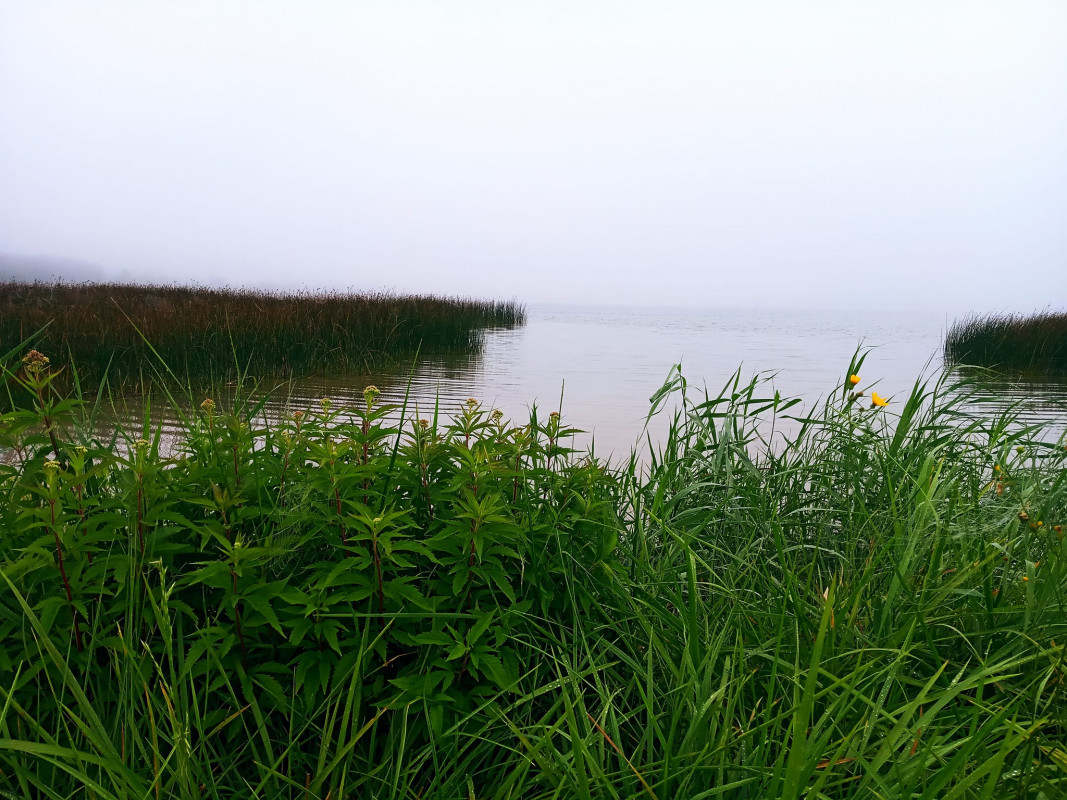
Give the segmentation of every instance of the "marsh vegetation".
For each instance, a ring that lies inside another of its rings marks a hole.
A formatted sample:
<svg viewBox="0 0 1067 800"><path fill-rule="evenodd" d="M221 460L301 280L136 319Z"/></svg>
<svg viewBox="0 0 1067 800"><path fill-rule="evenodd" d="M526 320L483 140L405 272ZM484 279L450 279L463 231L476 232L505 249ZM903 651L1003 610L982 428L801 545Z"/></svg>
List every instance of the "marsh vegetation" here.
<svg viewBox="0 0 1067 800"><path fill-rule="evenodd" d="M945 337L944 356L947 363L957 365L971 365L1031 374L1048 374L1067 375L1067 313L1047 311L1030 315L1008 314L973 315L953 324Z"/></svg>
<svg viewBox="0 0 1067 800"><path fill-rule="evenodd" d="M654 408L675 417L653 457L615 469L566 447L571 430L559 415L535 411L516 425L472 399L454 418L387 407L370 387L360 402L342 408L328 400L268 423L253 403L207 401L186 410L178 451L166 454L149 428L100 442L83 422L84 405L54 392L49 363L11 358L5 371L18 408L0 418L0 443L14 458L0 470L0 786L6 797L166 798L765 798L1062 797L1067 786L1067 554L1061 530L1067 501L1067 452L1006 413L980 420L962 413L969 387L935 379L882 406L860 395L862 358L856 358L825 405L805 410L756 381L733 380L718 395L692 391L677 370L654 399ZM767 420L790 417L797 427L785 446L764 441Z"/></svg>
<svg viewBox="0 0 1067 800"><path fill-rule="evenodd" d="M239 289L115 284L0 283L0 341L10 346L37 334L33 345L51 354L54 361L74 364L85 387L96 386L106 375L111 386L131 389L164 378L206 386L249 373L258 377L352 373L426 354L468 352L478 347L482 330L495 327L515 327L525 323L526 312L519 302L383 293L322 292L281 293Z"/></svg>

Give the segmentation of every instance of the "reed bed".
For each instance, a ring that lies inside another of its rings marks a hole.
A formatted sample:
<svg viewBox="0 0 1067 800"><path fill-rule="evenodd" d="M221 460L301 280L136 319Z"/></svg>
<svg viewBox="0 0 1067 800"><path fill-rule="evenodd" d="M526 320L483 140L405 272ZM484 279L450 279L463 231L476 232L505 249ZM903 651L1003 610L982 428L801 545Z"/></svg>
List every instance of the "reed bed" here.
<svg viewBox="0 0 1067 800"><path fill-rule="evenodd" d="M91 408L52 392L51 366L33 354L23 365L8 358L22 401L0 424L11 465L0 468L0 793L9 798L397 798L427 800L465 798L1059 798L1067 792L1067 546L1067 453L1006 413L979 420L965 414L969 384L919 381L907 398L867 398L848 380L822 406L809 410L738 376L718 394L694 393L676 370L655 398L654 410L677 406L668 437L649 461L614 469L565 447L572 430L554 413L513 425L472 399L455 419L395 415L370 387L358 406L341 409L327 400L276 423L261 423L254 404L189 408L180 451L165 456L153 430L128 430L119 442L93 439ZM761 439L768 418L792 418L794 436L785 445Z"/></svg>
<svg viewBox="0 0 1067 800"><path fill-rule="evenodd" d="M947 363L958 365L970 365L1029 373L1044 373L1067 374L1067 313L1047 311L1030 315L1008 314L973 315L954 323L947 333L944 345L944 356Z"/></svg>
<svg viewBox="0 0 1067 800"><path fill-rule="evenodd" d="M53 360L68 360L77 365L83 379L94 384L107 375L112 386L137 386L162 374L202 385L230 380L242 373L261 377L356 372L423 353L468 352L478 347L483 329L523 325L526 313L519 302L383 293L316 292L280 293L239 289L114 284L0 283L0 342L10 345L42 330L34 345L52 354Z"/></svg>

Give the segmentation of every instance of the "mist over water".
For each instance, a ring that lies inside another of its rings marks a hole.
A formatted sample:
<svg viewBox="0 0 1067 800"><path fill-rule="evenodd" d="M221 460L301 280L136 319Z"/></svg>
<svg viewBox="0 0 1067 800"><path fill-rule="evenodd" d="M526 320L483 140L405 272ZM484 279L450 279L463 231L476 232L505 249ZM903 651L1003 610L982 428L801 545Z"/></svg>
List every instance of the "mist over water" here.
<svg viewBox="0 0 1067 800"><path fill-rule="evenodd" d="M90 268L46 262L34 268L71 277L100 269L107 279L281 288L388 289L534 301L748 307L1030 310L1066 302L1064 219L1067 215L1065 4L1057 0L916 3L608 2L313 3L306 6L224 0L166 3L36 0L0 3L0 251L13 257L42 255L89 262Z"/></svg>

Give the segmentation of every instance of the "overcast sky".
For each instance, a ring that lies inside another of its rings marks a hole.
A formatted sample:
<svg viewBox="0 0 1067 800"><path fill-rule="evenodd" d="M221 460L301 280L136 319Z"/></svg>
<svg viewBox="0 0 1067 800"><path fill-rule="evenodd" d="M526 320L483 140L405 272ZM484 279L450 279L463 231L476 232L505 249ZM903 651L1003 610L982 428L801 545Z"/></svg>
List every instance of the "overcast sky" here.
<svg viewBox="0 0 1067 800"><path fill-rule="evenodd" d="M1030 310L1067 305L1067 7L1063 0L872 2L621 2L462 2L193 2L0 0L0 252L94 261L113 276L281 287L385 288L549 300L735 306L914 307Z"/></svg>

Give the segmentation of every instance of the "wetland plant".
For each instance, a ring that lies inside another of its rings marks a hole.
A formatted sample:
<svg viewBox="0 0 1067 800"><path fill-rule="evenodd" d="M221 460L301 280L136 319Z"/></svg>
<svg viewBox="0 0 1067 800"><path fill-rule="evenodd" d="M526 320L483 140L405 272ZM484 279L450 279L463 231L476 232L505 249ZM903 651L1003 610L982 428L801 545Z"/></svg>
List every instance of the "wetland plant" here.
<svg viewBox="0 0 1067 800"><path fill-rule="evenodd" d="M1057 798L1067 791L1067 558L1062 529L1067 509L1067 452L1012 417L974 418L965 414L968 385L918 381L908 397L865 399L857 357L826 404L809 411L739 374L719 394L693 393L676 369L654 400L654 410L676 407L668 435L651 457L614 468L566 446L574 432L556 413L516 427L473 398L452 421L382 404L373 390L354 408L326 402L265 423L254 404L205 401L190 413L175 450L164 452L158 432L130 431L126 447L95 439L80 427L81 408L49 382L41 395L17 361L4 367L17 404L0 422L0 710L0 796L24 798L539 798ZM785 441L765 439L778 417L792 423Z"/></svg>
<svg viewBox="0 0 1067 800"><path fill-rule="evenodd" d="M0 282L0 342L21 342L36 333L35 345L59 361L76 363L82 379L95 383L108 374L112 386L136 386L162 372L206 386L246 373L261 377L352 372L413 357L415 353L468 353L478 348L483 329L520 326L525 323L525 310L518 302L377 293L323 292L280 293L251 290L169 286Z"/></svg>
<svg viewBox="0 0 1067 800"><path fill-rule="evenodd" d="M973 315L952 324L946 336L944 346L944 357L947 363L955 365L970 365L1030 374L1067 374L1067 313L1046 311L1030 315L1007 314Z"/></svg>

